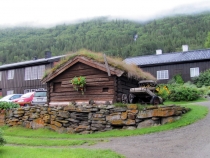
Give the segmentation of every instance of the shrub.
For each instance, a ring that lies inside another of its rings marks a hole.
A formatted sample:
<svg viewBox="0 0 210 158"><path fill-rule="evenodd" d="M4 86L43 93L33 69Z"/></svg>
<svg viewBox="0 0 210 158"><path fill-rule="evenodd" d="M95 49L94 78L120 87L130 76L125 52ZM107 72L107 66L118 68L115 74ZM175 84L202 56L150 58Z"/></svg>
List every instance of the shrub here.
<svg viewBox="0 0 210 158"><path fill-rule="evenodd" d="M179 74L178 74L174 76L173 77L170 81L167 82L170 84L176 83L179 84L184 84L184 81L181 75Z"/></svg>
<svg viewBox="0 0 210 158"><path fill-rule="evenodd" d="M4 145L6 142L4 138L2 136L2 132L0 128L0 146Z"/></svg>
<svg viewBox="0 0 210 158"><path fill-rule="evenodd" d="M210 86L210 69L208 70L207 70L202 73L199 73L201 74L197 77L194 77L193 79L193 83L199 88L201 88L203 86Z"/></svg>
<svg viewBox="0 0 210 158"><path fill-rule="evenodd" d="M0 102L0 109L7 109L16 108L20 107L20 105L12 102Z"/></svg>
<svg viewBox="0 0 210 158"><path fill-rule="evenodd" d="M185 86L183 85L179 85L181 86L177 86L175 87L170 91L169 100L174 101L191 101L195 100L199 98L200 94L197 88Z"/></svg>
<svg viewBox="0 0 210 158"><path fill-rule="evenodd" d="M157 95L160 96L164 101L169 99L168 98L168 97L170 93L169 89L167 84L160 84L156 87Z"/></svg>

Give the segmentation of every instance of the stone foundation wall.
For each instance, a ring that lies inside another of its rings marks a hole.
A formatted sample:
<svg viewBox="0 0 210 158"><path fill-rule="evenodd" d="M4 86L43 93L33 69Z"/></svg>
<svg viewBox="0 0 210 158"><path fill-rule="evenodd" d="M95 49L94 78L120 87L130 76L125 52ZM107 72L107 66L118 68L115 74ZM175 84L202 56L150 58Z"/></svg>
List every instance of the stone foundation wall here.
<svg viewBox="0 0 210 158"><path fill-rule="evenodd" d="M5 111L3 110L1 111L0 109L0 126L6 125L5 124Z"/></svg>
<svg viewBox="0 0 210 158"><path fill-rule="evenodd" d="M27 128L37 129L38 128L48 128L56 131L60 133L66 132L69 133L90 133L98 131L105 131L115 129L133 129L146 127L150 126L159 125L174 121L179 119L182 114L186 113L189 109L182 107L173 105L171 106L154 106L146 107L141 111L137 109L137 105L133 104L131 105L127 105L127 107L116 107L112 105L99 105L95 106L91 105L71 105L63 107L57 106L53 107L43 106L34 106L22 108L7 110L6 112L5 123L10 126L22 125Z"/></svg>

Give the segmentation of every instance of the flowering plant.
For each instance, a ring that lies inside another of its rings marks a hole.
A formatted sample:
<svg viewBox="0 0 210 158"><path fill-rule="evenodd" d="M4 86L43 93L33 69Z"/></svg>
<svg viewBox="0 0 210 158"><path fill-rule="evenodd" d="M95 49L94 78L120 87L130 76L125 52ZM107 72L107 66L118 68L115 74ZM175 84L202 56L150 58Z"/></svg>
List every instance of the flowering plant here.
<svg viewBox="0 0 210 158"><path fill-rule="evenodd" d="M78 90L76 91L81 90L82 92L83 95L84 93L84 87L86 83L86 78L82 76L78 77L75 76L70 82L71 82L75 90Z"/></svg>

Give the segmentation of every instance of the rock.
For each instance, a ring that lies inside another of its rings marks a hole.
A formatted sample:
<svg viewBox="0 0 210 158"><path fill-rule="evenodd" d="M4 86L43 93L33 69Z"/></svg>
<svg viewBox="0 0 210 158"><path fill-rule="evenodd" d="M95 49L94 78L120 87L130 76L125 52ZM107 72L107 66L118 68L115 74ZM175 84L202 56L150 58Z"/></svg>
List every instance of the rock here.
<svg viewBox="0 0 210 158"><path fill-rule="evenodd" d="M166 108L168 109L161 108L157 108L159 109L154 109L153 112L152 116L155 117L165 117L172 116L176 114L176 112L174 109L170 109Z"/></svg>
<svg viewBox="0 0 210 158"><path fill-rule="evenodd" d="M148 118L154 117L153 116L153 110L146 110L142 111L139 111L138 115L137 113L137 118L143 119Z"/></svg>
<svg viewBox="0 0 210 158"><path fill-rule="evenodd" d="M140 111L138 110L127 110L128 113L130 113L136 114Z"/></svg>
<svg viewBox="0 0 210 158"><path fill-rule="evenodd" d="M70 127L67 128L67 133L75 133L74 130L74 128Z"/></svg>
<svg viewBox="0 0 210 158"><path fill-rule="evenodd" d="M146 120L142 122L140 122L137 127L137 128L141 128L154 126L155 124L159 124L159 121L155 121L151 119L147 119L149 120Z"/></svg>
<svg viewBox="0 0 210 158"><path fill-rule="evenodd" d="M65 118L69 118L70 117L70 113L67 111L59 111L58 117L59 116Z"/></svg>
<svg viewBox="0 0 210 158"><path fill-rule="evenodd" d="M128 104L127 106L128 110L137 110L137 108L138 108L136 104Z"/></svg>
<svg viewBox="0 0 210 158"><path fill-rule="evenodd" d="M96 118L101 118L106 117L102 114L93 114L93 117Z"/></svg>
<svg viewBox="0 0 210 158"><path fill-rule="evenodd" d="M68 105L70 106L65 106L64 109L64 111L71 111L74 110L72 111L76 110L76 107L74 105Z"/></svg>
<svg viewBox="0 0 210 158"><path fill-rule="evenodd" d="M128 119L135 120L136 116L136 115L132 113L128 113Z"/></svg>
<svg viewBox="0 0 210 158"><path fill-rule="evenodd" d="M104 121L93 121L90 123L97 124L106 124L108 122Z"/></svg>
<svg viewBox="0 0 210 158"><path fill-rule="evenodd" d="M58 127L62 127L62 124L56 121L54 121L53 124Z"/></svg>
<svg viewBox="0 0 210 158"><path fill-rule="evenodd" d="M128 119L128 120L123 121L124 125L135 125L135 120Z"/></svg>
<svg viewBox="0 0 210 158"><path fill-rule="evenodd" d="M110 120L111 125L120 126L124 125L124 121L120 119L118 120Z"/></svg>
<svg viewBox="0 0 210 158"><path fill-rule="evenodd" d="M112 105L108 105L106 108L107 110L112 109L116 106Z"/></svg>
<svg viewBox="0 0 210 158"><path fill-rule="evenodd" d="M123 120L127 119L128 115L128 113L126 112L122 112L121 117L122 121Z"/></svg>
<svg viewBox="0 0 210 158"><path fill-rule="evenodd" d="M106 119L107 121L120 120L121 119L121 115L119 114L115 114L117 115L113 115L109 116L111 115L107 116L106 115Z"/></svg>
<svg viewBox="0 0 210 158"><path fill-rule="evenodd" d="M34 129L43 128L45 125L44 121L42 119L38 118L38 119L33 120L31 124L31 127Z"/></svg>
<svg viewBox="0 0 210 158"><path fill-rule="evenodd" d="M38 114L36 113L31 113L30 116L31 119L35 119L38 118Z"/></svg>
<svg viewBox="0 0 210 158"><path fill-rule="evenodd" d="M171 117L161 118L161 124L164 124L173 122L180 119L182 117L178 116L175 116Z"/></svg>
<svg viewBox="0 0 210 158"><path fill-rule="evenodd" d="M90 130L90 126L79 125L74 131L78 133L78 132L87 131L85 130Z"/></svg>

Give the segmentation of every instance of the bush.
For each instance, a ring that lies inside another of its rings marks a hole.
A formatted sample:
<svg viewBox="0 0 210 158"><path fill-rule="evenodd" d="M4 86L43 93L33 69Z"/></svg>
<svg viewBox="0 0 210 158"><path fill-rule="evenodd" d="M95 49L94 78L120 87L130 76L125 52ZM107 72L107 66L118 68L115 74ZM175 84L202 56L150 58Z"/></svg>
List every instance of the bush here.
<svg viewBox="0 0 210 158"><path fill-rule="evenodd" d="M201 74L197 77L193 78L193 83L199 88L201 88L203 86L210 86L210 69L208 70L207 70L202 73L199 73Z"/></svg>
<svg viewBox="0 0 210 158"><path fill-rule="evenodd" d="M160 84L156 87L157 95L159 96L164 100L162 101L168 100L168 97L170 93L168 86L170 85L166 84Z"/></svg>
<svg viewBox="0 0 210 158"><path fill-rule="evenodd" d="M170 91L169 100L174 101L192 101L198 99L200 97L200 93L198 89L193 87L189 87L184 85L179 85L181 86L177 86L175 87Z"/></svg>
<svg viewBox="0 0 210 158"><path fill-rule="evenodd" d="M170 81L167 82L170 84L175 84L173 83L180 84L184 84L184 81L181 75L179 74L178 74L174 76L173 77Z"/></svg>
<svg viewBox="0 0 210 158"><path fill-rule="evenodd" d="M4 145L6 142L4 138L2 136L2 132L0 128L0 146Z"/></svg>
<svg viewBox="0 0 210 158"><path fill-rule="evenodd" d="M20 107L20 105L12 102L0 102L0 109L7 109L16 108Z"/></svg>

